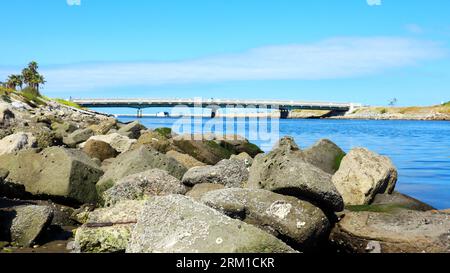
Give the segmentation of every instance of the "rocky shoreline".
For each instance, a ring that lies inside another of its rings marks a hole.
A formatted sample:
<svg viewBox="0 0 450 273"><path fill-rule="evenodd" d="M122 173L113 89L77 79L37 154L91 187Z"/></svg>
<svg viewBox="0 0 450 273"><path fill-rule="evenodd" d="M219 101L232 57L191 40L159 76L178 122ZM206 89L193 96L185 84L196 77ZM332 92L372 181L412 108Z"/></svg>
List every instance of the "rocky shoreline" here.
<svg viewBox="0 0 450 273"><path fill-rule="evenodd" d="M446 211L438 211L424 203L396 192L397 170L390 159L363 148L358 148L345 152L330 140L320 140L311 147L302 150L291 137L283 137L270 153L264 154L257 146L238 136L205 135L198 138L174 134L167 128L151 130L136 122L124 124L111 117L70 107L48 100L39 105L21 98L3 96L0 106L0 252L145 253L280 253L314 252L384 253L395 252L421 253L426 252L450 252L450 214Z"/></svg>

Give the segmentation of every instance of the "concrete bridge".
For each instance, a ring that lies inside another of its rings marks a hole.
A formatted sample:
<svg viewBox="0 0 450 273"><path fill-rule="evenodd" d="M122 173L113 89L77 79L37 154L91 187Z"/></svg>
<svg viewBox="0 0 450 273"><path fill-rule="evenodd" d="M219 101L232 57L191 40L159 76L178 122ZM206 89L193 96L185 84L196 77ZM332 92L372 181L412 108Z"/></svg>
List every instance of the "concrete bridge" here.
<svg viewBox="0 0 450 273"><path fill-rule="evenodd" d="M156 107L173 107L177 106L198 107L207 108L211 109L211 117L214 118L220 108L233 107L258 108L265 108L280 110L281 118L288 118L290 111L298 109L303 110L328 110L340 114L352 111L362 106L361 104L353 103L312 102L308 102L289 100L248 100L226 99L209 99L205 100L199 99L72 99L72 101L83 107L90 108L133 108L137 109L137 116L142 118L142 109Z"/></svg>

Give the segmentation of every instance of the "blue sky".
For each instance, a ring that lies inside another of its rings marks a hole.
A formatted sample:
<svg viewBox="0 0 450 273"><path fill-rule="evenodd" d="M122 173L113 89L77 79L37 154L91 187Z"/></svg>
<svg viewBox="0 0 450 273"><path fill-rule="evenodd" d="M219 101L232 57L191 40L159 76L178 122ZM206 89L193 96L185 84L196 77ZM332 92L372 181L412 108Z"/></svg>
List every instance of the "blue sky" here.
<svg viewBox="0 0 450 273"><path fill-rule="evenodd" d="M359 102L375 105L385 105L395 96L401 105L416 105L435 104L450 100L450 0L421 0L310 0L136 0L132 1L106 0L80 0L80 5L69 5L66 0L1 0L0 5L2 16L0 27L0 79L11 73L16 73L31 60L38 61L48 82L42 91L50 97L188 97L292 99L316 101Z"/></svg>

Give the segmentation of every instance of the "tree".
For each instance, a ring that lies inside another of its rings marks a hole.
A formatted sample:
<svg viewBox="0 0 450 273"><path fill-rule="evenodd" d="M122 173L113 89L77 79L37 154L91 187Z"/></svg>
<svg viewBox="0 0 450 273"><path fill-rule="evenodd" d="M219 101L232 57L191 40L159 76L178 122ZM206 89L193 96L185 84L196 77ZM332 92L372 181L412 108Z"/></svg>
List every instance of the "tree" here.
<svg viewBox="0 0 450 273"><path fill-rule="evenodd" d="M16 90L17 86L19 86L22 90L23 84L23 79L21 75L10 75L8 78L7 83L6 81L6 86L9 88Z"/></svg>
<svg viewBox="0 0 450 273"><path fill-rule="evenodd" d="M37 62L33 61L28 64L28 67L22 70L22 74L23 80L28 86L34 89L39 92L39 88L41 84L42 85L46 83L44 76L38 73L38 70L39 66Z"/></svg>

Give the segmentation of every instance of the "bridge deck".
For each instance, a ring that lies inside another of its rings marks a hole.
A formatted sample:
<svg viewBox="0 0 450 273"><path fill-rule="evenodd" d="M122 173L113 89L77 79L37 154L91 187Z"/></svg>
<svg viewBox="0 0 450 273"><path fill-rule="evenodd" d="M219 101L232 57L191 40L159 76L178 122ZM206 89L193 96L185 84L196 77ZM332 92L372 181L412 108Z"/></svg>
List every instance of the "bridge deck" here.
<svg viewBox="0 0 450 273"><path fill-rule="evenodd" d="M353 108L361 106L360 104L348 103L311 102L279 100L247 100L225 99L210 99L206 100L194 99L74 99L73 101L81 106L91 108L110 107L137 108L139 109L155 107L173 107L179 105L184 105L188 107L206 107L208 108L216 106L223 107L231 106L254 107L276 107L287 110L302 109L332 110L347 111Z"/></svg>

